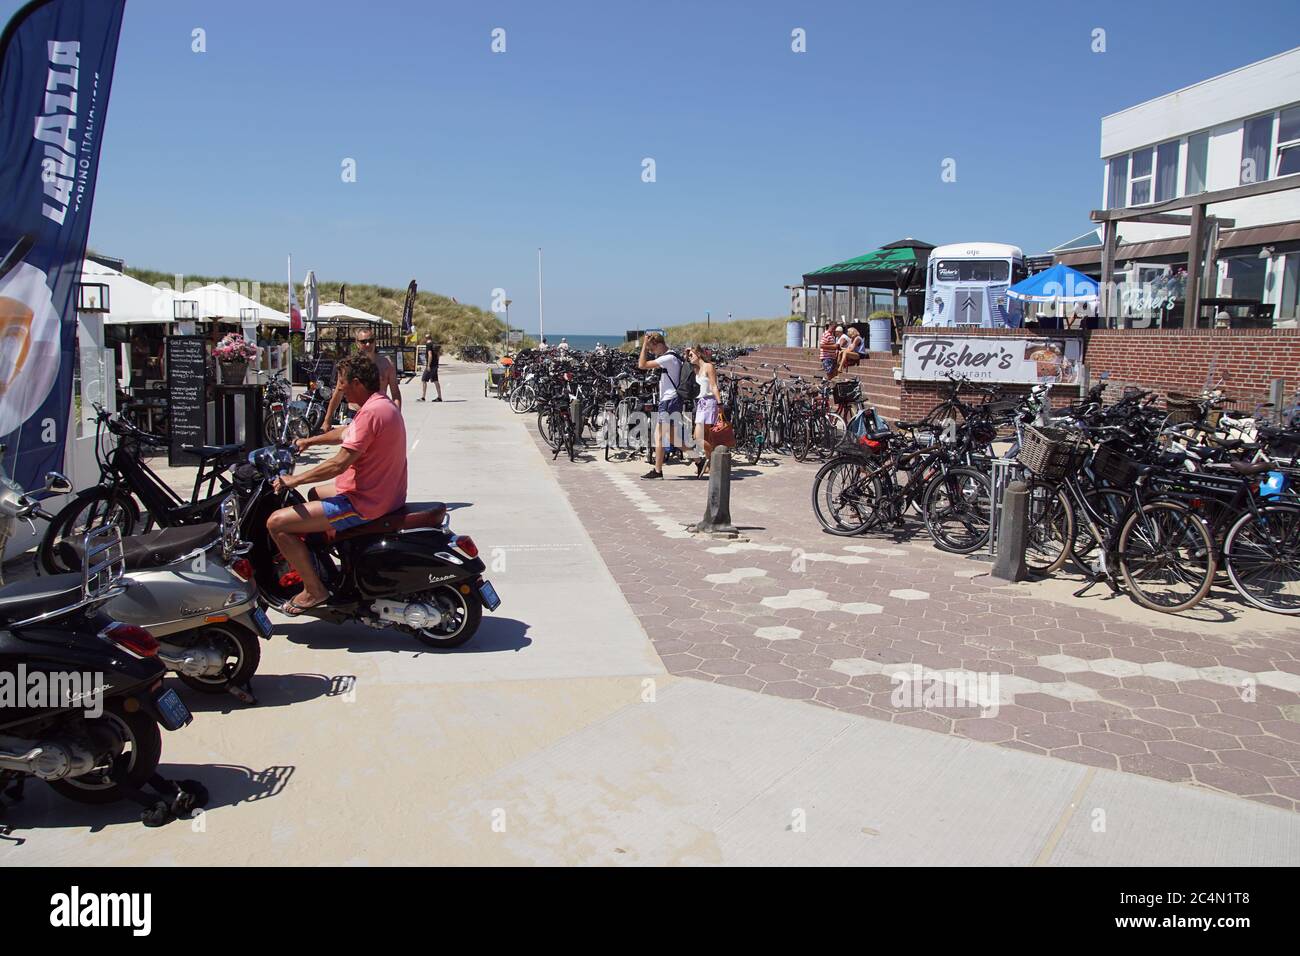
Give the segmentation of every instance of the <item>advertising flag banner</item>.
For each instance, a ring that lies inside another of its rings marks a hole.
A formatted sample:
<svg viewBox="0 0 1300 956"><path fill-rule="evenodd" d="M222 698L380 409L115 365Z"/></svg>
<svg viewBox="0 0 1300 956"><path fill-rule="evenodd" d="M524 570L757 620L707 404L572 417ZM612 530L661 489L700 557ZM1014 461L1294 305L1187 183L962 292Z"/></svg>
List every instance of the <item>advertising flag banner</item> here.
<svg viewBox="0 0 1300 956"><path fill-rule="evenodd" d="M19 10L0 35L0 204L0 413L0 441L6 473L26 489L42 488L46 471L62 468L72 396L79 281L87 240L104 127L125 0L36 0Z"/></svg>
<svg viewBox="0 0 1300 956"><path fill-rule="evenodd" d="M414 320L413 315L417 292L417 285L416 280L412 279L408 287L403 309L401 331L404 336L409 336L414 330Z"/></svg>

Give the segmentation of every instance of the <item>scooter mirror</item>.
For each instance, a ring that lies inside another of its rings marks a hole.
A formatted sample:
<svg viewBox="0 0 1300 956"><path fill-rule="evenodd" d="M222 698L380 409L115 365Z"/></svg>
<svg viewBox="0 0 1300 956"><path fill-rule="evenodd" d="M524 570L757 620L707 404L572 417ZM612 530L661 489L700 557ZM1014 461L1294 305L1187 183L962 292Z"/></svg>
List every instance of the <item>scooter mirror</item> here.
<svg viewBox="0 0 1300 956"><path fill-rule="evenodd" d="M70 493L74 490L71 481L61 473L54 471L46 473L46 490L55 494L66 494Z"/></svg>

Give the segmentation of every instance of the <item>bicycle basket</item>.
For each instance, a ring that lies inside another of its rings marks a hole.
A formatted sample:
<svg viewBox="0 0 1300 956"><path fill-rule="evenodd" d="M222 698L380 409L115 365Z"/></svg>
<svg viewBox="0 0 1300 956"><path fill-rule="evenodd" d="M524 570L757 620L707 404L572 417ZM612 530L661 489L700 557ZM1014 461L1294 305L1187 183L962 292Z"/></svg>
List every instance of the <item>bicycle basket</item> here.
<svg viewBox="0 0 1300 956"><path fill-rule="evenodd" d="M839 403L849 403L858 401L861 397L861 386L857 379L850 378L835 382L832 388L834 399Z"/></svg>
<svg viewBox="0 0 1300 956"><path fill-rule="evenodd" d="M1168 416L1168 424L1180 424L1190 422L1198 422L1203 417L1199 399L1189 395L1170 391L1166 398L1166 408Z"/></svg>
<svg viewBox="0 0 1300 956"><path fill-rule="evenodd" d="M1084 465L1089 449L1080 437L1062 429L1029 426L1025 428L1018 459L1028 470L1040 477L1051 480L1059 480L1075 473Z"/></svg>
<svg viewBox="0 0 1300 956"><path fill-rule="evenodd" d="M1096 449L1092 462L1092 468L1097 477L1117 487L1128 487L1138 479L1137 463L1123 454L1107 445L1103 444Z"/></svg>

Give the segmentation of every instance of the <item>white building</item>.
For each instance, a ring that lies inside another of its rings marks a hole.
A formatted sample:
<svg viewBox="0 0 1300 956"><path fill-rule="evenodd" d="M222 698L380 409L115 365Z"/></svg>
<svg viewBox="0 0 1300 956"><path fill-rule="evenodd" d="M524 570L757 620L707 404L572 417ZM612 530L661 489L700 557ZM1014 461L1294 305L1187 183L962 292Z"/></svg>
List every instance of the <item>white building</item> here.
<svg viewBox="0 0 1300 956"><path fill-rule="evenodd" d="M1138 206L1300 173L1300 47L1103 117L1101 126L1102 202L1106 209ZM1300 193L1299 189L1214 204L1207 213L1236 221L1219 232L1216 288L1205 288L1202 296L1250 299L1274 305L1276 326L1295 326L1300 298ZM1137 263L1186 264L1188 227L1124 221L1119 224L1118 270L1133 273ZM1058 260L1086 271L1100 262L1100 236L1097 230L1052 250Z"/></svg>

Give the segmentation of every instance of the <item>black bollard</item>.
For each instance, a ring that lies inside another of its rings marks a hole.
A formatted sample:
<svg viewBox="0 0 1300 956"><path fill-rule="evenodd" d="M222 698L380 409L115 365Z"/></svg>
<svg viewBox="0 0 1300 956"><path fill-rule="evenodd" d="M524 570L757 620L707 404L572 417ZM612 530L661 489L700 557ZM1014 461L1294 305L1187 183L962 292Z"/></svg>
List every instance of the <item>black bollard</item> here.
<svg viewBox="0 0 1300 956"><path fill-rule="evenodd" d="M718 446L713 449L710 460L709 484L705 514L701 521L689 529L697 533L706 533L718 536L737 537L739 532L732 523L730 512L730 483L731 457L729 447Z"/></svg>
<svg viewBox="0 0 1300 956"><path fill-rule="evenodd" d="M1028 575L1025 555L1029 539L1029 486L1023 481L1011 481L1006 487L1003 493L998 532L997 552L991 576L1013 582L1024 581Z"/></svg>

